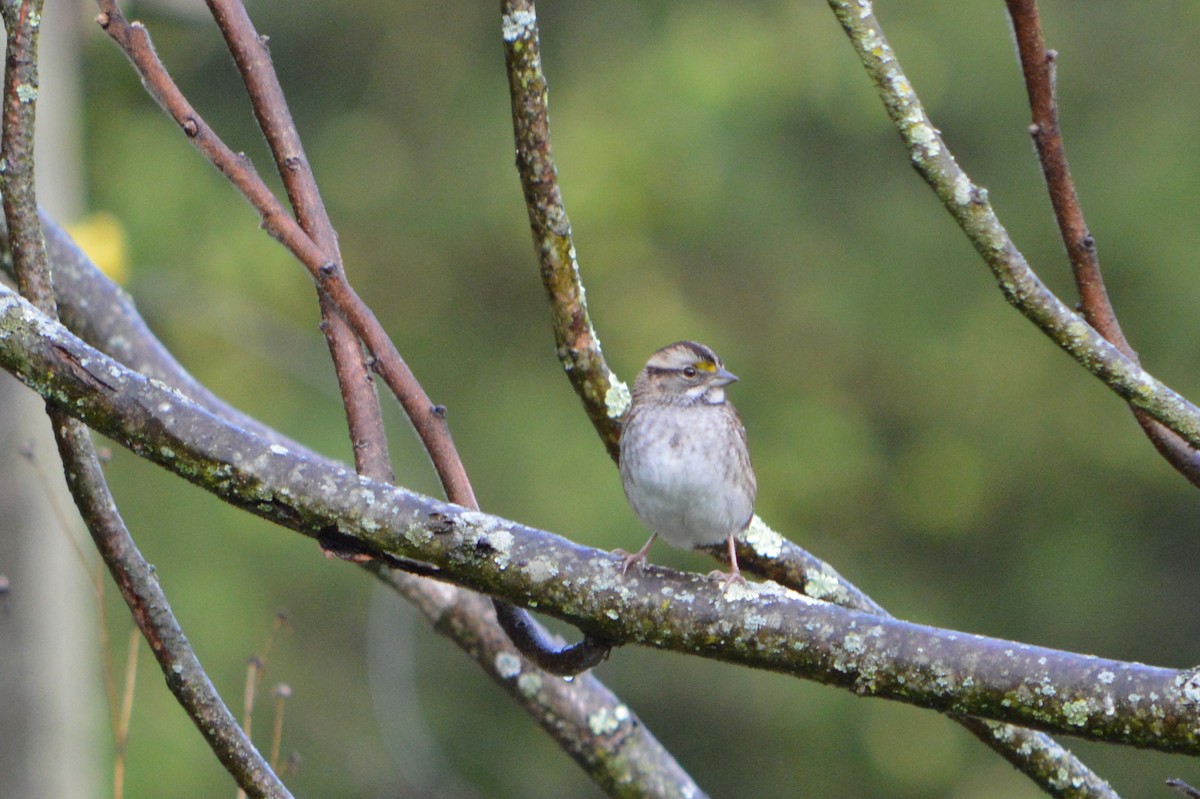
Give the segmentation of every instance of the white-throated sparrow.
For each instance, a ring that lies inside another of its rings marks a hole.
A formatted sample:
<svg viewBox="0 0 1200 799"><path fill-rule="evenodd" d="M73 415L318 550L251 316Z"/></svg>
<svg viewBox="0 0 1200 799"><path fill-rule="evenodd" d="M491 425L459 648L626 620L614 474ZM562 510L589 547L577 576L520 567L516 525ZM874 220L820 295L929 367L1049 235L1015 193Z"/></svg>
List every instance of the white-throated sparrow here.
<svg viewBox="0 0 1200 799"><path fill-rule="evenodd" d="M637 377L621 431L619 464L623 487L631 507L653 534L642 549L632 555L625 553L624 570L644 557L657 536L685 549L728 541L731 571L724 585L740 578L733 538L749 525L756 496L756 480L748 452L745 429L734 406L725 400L725 387L739 379L725 368L717 355L709 348L693 341L680 341L657 350Z"/></svg>

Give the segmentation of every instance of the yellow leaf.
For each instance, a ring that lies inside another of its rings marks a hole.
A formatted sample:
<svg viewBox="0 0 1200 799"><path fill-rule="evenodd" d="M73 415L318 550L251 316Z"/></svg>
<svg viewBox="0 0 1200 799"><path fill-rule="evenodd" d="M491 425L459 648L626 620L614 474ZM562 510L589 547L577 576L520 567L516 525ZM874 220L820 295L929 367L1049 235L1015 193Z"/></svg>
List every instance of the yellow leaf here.
<svg viewBox="0 0 1200 799"><path fill-rule="evenodd" d="M108 212L100 211L92 214L77 222L66 226L68 232L76 243L101 271L118 284L125 285L129 276L129 263L127 239L125 229L117 217Z"/></svg>

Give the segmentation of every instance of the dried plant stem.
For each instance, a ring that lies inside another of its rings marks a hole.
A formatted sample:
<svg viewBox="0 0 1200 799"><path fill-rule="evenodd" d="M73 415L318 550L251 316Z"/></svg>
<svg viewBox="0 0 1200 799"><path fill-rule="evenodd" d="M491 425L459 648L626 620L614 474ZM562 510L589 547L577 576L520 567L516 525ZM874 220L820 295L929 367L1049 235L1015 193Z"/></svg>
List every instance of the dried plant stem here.
<svg viewBox="0 0 1200 799"><path fill-rule="evenodd" d="M248 660L243 689L242 729L248 738L252 739L252 723L256 691L261 672L261 661L257 656L253 656ZM240 786L236 795L238 799L245 799L246 793Z"/></svg>
<svg viewBox="0 0 1200 799"><path fill-rule="evenodd" d="M272 769L277 771L283 733L285 705L291 694L291 688L285 684L280 683L274 690L275 702L275 708L269 761Z"/></svg>
<svg viewBox="0 0 1200 799"><path fill-rule="evenodd" d="M114 794L114 799L122 799L124 791L124 781L127 758L127 746L129 737L136 681L139 646L141 636L139 630L135 627L130 630L129 641L126 654L125 677L119 716L115 722L115 731Z"/></svg>
<svg viewBox="0 0 1200 799"><path fill-rule="evenodd" d="M93 567L80 544L72 533L73 526L67 513L58 500L59 494L53 490L49 476L44 467L42 461L32 449L32 444L22 448L22 454L32 466L59 527L75 553L91 585L96 602L97 630L109 722L114 741L119 742L123 739L120 731L121 703L117 688L109 630L106 614L104 569L101 561ZM136 636L138 631L134 627L131 634Z"/></svg>

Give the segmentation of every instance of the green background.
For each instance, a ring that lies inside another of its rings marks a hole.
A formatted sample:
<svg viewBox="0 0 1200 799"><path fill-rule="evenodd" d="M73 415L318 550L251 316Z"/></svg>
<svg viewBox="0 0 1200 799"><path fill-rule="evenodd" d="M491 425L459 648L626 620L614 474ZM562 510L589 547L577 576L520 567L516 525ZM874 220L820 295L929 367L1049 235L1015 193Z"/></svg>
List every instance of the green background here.
<svg viewBox="0 0 1200 799"><path fill-rule="evenodd" d="M705 341L743 379L731 393L748 426L763 519L837 568L901 618L1060 648L1183 668L1197 662L1197 493L1153 452L1122 403L1007 306L984 265L916 174L832 13L821 2L562 2L539 8L556 156L594 320L612 367L628 381L656 347L683 337ZM497 3L251 2L258 30L266 35L339 236L348 272L434 400L443 403L483 508L600 548L638 547L647 535L625 504L616 474L558 366L517 178ZM246 516L122 451L108 468L122 510L218 687L237 708L247 658L261 650L280 607L290 620L270 657L264 691L280 681L292 686L283 746L303 759L288 783L298 796L599 796L580 771L465 658L356 568L323 558L314 543ZM145 95L121 53L97 30L86 41L88 207L118 216L131 241L130 290L154 328L195 375L233 403L320 451L345 459L350 454L309 279ZM1059 87L1068 152L1117 311L1148 369L1184 393L1196 395L1198 281L1195 276L1200 9L1188 4L1044 3L1047 42L1060 52ZM932 713L678 655L627 647L597 670L714 797L1036 797L1040 792L961 729ZM1028 111L1002 2L882 2L880 21L936 124L1040 275L1070 303L1075 297L1027 133ZM232 787L146 658L139 679L126 786L130 797L232 795ZM231 63L212 24L138 9L175 78L212 126L267 173L271 166ZM1124 796L1167 795L1166 776L1200 783L1200 768L1183 758L1067 741ZM437 491L427 460L389 399L397 480L424 492ZM706 558L657 545L653 562L710 570ZM114 642L129 622L110 597ZM261 745L270 719L265 698L255 723Z"/></svg>

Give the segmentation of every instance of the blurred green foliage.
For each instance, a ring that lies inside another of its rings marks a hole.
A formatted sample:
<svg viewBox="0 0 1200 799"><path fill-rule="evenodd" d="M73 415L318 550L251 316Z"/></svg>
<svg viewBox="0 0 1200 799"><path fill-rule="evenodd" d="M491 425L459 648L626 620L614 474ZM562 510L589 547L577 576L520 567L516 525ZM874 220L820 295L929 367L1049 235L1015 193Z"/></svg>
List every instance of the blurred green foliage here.
<svg viewBox="0 0 1200 799"><path fill-rule="evenodd" d="M557 158L594 319L612 365L628 380L657 346L686 336L710 343L743 379L733 393L746 421L760 481L759 514L905 618L1046 645L1179 667L1197 663L1195 602L1200 496L1158 459L1121 403L1005 305L986 268L913 171L848 43L822 2L570 2L539 9ZM497 3L253 1L249 8L271 49L339 234L348 271L434 399L449 406L451 424L484 508L601 548L638 546L646 535L624 503L615 472L559 372L515 169ZM322 558L315 544L241 514L121 451L109 470L123 510L219 689L238 707L246 659L264 646L276 609L287 608L290 628L273 649L264 686L292 685L283 751L299 751L303 764L288 780L298 796L427 796L550 797L599 795L570 760L468 662L356 569ZM133 294L156 330L195 374L228 400L325 453L350 457L309 280L144 94L122 55L97 30L86 41L88 205L115 214L129 231ZM1068 151L1117 310L1148 368L1185 393L1198 398L1195 261L1200 112L1200 7L1113 3L1043 4L1047 42L1059 51L1059 89ZM963 731L930 713L676 655L625 648L598 670L713 796L1033 798L1041 793ZM1042 277L1070 301L1070 282L1027 134L1028 111L1001 2L915 0L878 9L894 46L934 120ZM232 796L230 783L147 663L143 664L129 752L128 796ZM204 18L162 15L136 7L178 82L213 126L268 174L271 165L216 30ZM1152 796L1169 775L1200 783L1193 761L1082 744L1076 750L1125 796ZM424 456L389 400L398 480L424 492L437 490ZM703 557L657 547L654 562L707 570ZM263 697L255 731L265 747L270 699ZM123 608L108 615L123 630Z"/></svg>

